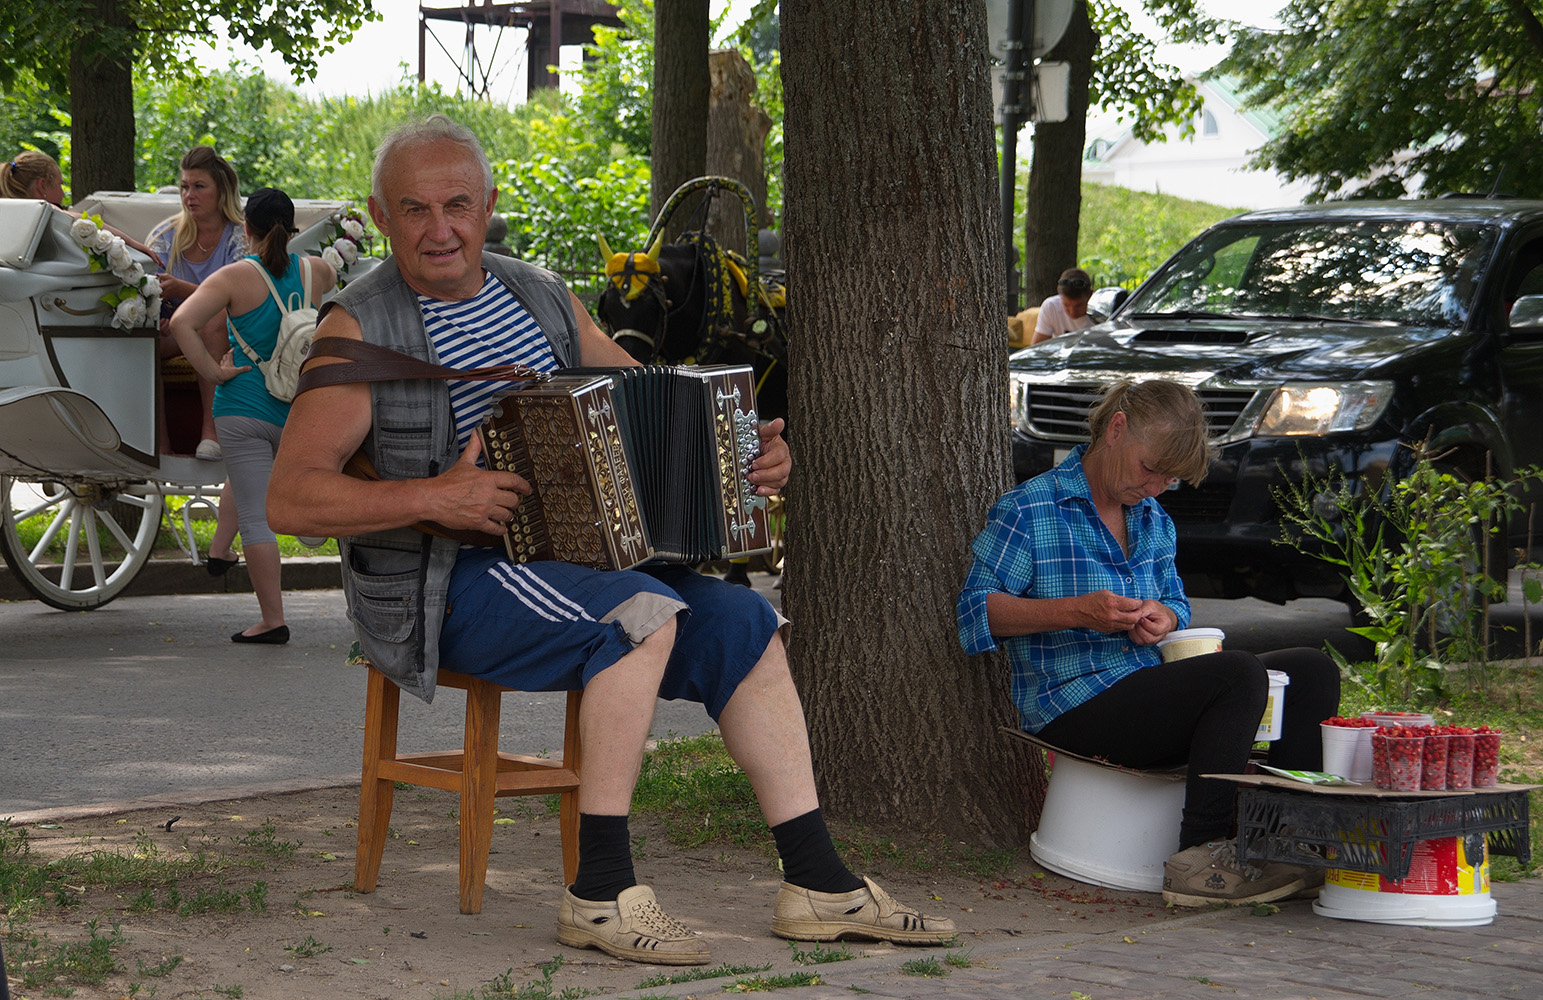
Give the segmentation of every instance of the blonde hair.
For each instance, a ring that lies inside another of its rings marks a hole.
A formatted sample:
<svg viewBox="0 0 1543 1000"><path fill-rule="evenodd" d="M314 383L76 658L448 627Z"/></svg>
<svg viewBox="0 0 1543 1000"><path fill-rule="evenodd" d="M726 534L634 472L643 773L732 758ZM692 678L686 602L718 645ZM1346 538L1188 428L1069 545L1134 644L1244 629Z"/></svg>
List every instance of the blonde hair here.
<svg viewBox="0 0 1543 1000"><path fill-rule="evenodd" d="M1205 478L1212 456L1203 404L1192 389L1172 381L1154 379L1141 382L1121 381L1109 386L1090 410L1088 420L1092 436L1090 450L1099 448L1116 413L1125 413L1128 429L1150 447L1148 462L1156 472L1182 479L1195 487Z"/></svg>
<svg viewBox="0 0 1543 1000"><path fill-rule="evenodd" d="M36 183L58 176L62 179L62 172L59 166L49 155L33 150L28 150L18 154L8 162L0 164L0 196L19 199L32 199L38 197L33 190Z"/></svg>
<svg viewBox="0 0 1543 1000"><path fill-rule="evenodd" d="M211 147L200 145L192 148L179 162L180 171L199 170L209 174L216 186L221 213L228 222L244 227L244 217L241 210L238 176L233 167ZM166 262L170 269L196 241L197 223L184 206L175 218L170 251L171 259Z"/></svg>

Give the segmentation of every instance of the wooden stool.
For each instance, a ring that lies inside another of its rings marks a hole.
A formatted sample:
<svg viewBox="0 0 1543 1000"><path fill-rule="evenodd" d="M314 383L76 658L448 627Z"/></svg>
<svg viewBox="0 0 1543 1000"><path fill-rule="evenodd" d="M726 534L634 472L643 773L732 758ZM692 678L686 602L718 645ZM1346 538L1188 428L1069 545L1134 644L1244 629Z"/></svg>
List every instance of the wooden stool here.
<svg viewBox="0 0 1543 1000"><path fill-rule="evenodd" d="M498 751L500 697L513 689L444 669L438 670L437 685L466 690L466 717L462 750L399 754L396 750L401 689L367 661L368 675L355 889L364 894L375 890L392 808L394 781L458 792L460 796L460 911L471 915L480 911L490 849L495 796L561 794L560 837L565 883L571 883L577 874L580 765L581 757L578 722L582 691L568 692L563 754L559 761Z"/></svg>

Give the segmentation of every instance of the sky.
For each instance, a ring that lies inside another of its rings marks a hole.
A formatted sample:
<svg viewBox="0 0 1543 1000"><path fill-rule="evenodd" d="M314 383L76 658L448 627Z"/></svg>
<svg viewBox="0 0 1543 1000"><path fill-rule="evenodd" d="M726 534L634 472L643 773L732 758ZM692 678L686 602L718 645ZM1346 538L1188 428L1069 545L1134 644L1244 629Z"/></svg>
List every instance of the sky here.
<svg viewBox="0 0 1543 1000"><path fill-rule="evenodd" d="M375 0L373 7L383 15L382 20L365 24L348 44L320 60L316 81L295 85L308 96L363 96L389 90L405 77L416 78L418 59L418 0ZM495 66L490 83L490 97L508 104L523 101L525 73L523 32L504 31L501 39L490 29L478 29L477 51L484 60L491 58ZM451 22L430 22L432 34L426 41L426 76L448 90L456 90L459 80L457 65L463 60L464 30ZM225 68L233 58L260 66L270 77L294 83L278 55L223 43L199 46L192 54L201 65L213 69ZM1201 6L1215 16L1233 18L1255 24L1269 24L1283 0L1202 0ZM1185 71L1198 72L1217 62L1222 55L1219 47L1163 46L1162 56ZM711 0L713 16L729 8L728 25L736 25L752 5L752 0ZM1139 0L1120 0L1132 13L1138 27L1143 24ZM580 57L577 46L564 53L564 64L576 65ZM430 6L458 7L457 0L430 0Z"/></svg>

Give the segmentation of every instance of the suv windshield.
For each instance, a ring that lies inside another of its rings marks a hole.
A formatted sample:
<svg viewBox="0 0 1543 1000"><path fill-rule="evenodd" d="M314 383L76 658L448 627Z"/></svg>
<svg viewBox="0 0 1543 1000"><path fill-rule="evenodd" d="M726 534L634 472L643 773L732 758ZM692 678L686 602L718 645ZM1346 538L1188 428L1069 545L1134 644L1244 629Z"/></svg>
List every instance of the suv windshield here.
<svg viewBox="0 0 1543 1000"><path fill-rule="evenodd" d="M1392 220L1350 220L1327 222L1235 225L1216 228L1179 253L1124 310L1126 315L1230 316L1304 318L1357 322L1380 321L1406 325L1461 326L1466 319L1476 286L1495 241L1494 229L1472 224Z"/></svg>

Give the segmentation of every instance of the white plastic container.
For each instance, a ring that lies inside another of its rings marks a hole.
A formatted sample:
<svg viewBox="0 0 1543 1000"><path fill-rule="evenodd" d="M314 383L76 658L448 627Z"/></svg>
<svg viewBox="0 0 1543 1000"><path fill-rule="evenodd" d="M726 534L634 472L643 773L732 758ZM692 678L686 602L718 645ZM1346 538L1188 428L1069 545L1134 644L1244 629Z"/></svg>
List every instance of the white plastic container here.
<svg viewBox="0 0 1543 1000"><path fill-rule="evenodd" d="M1350 727L1321 724L1323 761L1322 770L1354 782L1364 783L1372 781L1372 759L1371 738L1376 729L1370 726Z"/></svg>
<svg viewBox="0 0 1543 1000"><path fill-rule="evenodd" d="M1149 892L1161 892L1164 862L1178 850L1185 789L1183 772L1138 772L1056 754L1038 828L1030 837L1030 855L1047 869L1079 881L1107 887Z"/></svg>
<svg viewBox="0 0 1543 1000"><path fill-rule="evenodd" d="M1158 643L1159 651L1164 663L1192 656L1221 651L1225 634L1222 630L1211 628L1191 628L1172 631Z"/></svg>
<svg viewBox="0 0 1543 1000"><path fill-rule="evenodd" d="M1268 670L1269 688L1265 710L1256 734L1256 741L1273 741L1280 738L1282 731L1282 718L1286 687L1290 682L1289 675L1281 671Z"/></svg>

